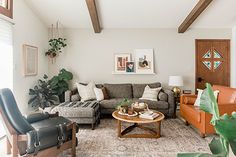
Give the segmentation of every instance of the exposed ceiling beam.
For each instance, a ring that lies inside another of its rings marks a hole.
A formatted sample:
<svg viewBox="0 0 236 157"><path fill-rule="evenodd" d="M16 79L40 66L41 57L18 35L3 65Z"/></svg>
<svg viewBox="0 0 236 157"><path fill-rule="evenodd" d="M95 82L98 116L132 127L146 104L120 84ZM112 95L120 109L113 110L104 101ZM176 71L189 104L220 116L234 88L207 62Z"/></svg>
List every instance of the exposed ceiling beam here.
<svg viewBox="0 0 236 157"><path fill-rule="evenodd" d="M95 34L96 33L100 33L101 31L101 29L98 16L96 5L95 0L86 0L87 5L91 19L93 26Z"/></svg>
<svg viewBox="0 0 236 157"><path fill-rule="evenodd" d="M197 18L207 7L213 0L199 0L199 2L197 4L190 13L179 27L178 30L179 33L184 33L191 25Z"/></svg>

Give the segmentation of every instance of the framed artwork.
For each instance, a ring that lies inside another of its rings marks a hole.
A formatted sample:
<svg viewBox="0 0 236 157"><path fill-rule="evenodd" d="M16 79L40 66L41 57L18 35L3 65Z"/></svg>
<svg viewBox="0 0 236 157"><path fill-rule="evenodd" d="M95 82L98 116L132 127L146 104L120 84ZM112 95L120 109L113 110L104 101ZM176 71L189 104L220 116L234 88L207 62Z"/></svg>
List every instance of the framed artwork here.
<svg viewBox="0 0 236 157"><path fill-rule="evenodd" d="M38 49L37 47L24 44L23 47L23 55L24 71L24 76L32 76L37 75L38 71Z"/></svg>
<svg viewBox="0 0 236 157"><path fill-rule="evenodd" d="M130 54L115 54L115 73L125 73L126 71L126 62L130 61Z"/></svg>
<svg viewBox="0 0 236 157"><path fill-rule="evenodd" d="M136 73L143 74L153 74L154 72L154 66L153 53L153 49L136 49L135 52L136 71Z"/></svg>
<svg viewBox="0 0 236 157"><path fill-rule="evenodd" d="M131 61L132 62L126 62L126 72L129 73L134 73L135 71L135 62Z"/></svg>

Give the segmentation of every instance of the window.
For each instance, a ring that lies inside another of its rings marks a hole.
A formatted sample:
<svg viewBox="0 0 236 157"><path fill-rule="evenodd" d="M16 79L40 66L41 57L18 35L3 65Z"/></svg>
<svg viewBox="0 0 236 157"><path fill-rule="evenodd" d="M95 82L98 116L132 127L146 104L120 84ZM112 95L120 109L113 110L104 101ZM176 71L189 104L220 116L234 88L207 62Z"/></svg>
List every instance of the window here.
<svg viewBox="0 0 236 157"><path fill-rule="evenodd" d="M12 24L0 18L0 75L1 73L0 82L0 88L8 88L12 89L13 87L13 53L12 34ZM0 136L1 138L4 134L4 131L0 120Z"/></svg>
<svg viewBox="0 0 236 157"><path fill-rule="evenodd" d="M0 14L4 15L10 18L13 18L13 0L0 0Z"/></svg>

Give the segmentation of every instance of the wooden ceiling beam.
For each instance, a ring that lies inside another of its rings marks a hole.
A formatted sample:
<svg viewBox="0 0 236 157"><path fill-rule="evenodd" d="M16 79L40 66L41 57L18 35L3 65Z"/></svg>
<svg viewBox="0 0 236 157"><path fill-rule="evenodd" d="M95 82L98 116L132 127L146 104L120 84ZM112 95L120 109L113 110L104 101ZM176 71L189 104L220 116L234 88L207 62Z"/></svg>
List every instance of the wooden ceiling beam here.
<svg viewBox="0 0 236 157"><path fill-rule="evenodd" d="M101 29L98 16L96 5L95 0L86 0L87 5L91 19L95 34L96 33L100 33L101 31Z"/></svg>
<svg viewBox="0 0 236 157"><path fill-rule="evenodd" d="M199 0L199 2L197 4L190 13L179 27L178 30L179 33L184 33L191 25L198 17L208 6L213 0Z"/></svg>

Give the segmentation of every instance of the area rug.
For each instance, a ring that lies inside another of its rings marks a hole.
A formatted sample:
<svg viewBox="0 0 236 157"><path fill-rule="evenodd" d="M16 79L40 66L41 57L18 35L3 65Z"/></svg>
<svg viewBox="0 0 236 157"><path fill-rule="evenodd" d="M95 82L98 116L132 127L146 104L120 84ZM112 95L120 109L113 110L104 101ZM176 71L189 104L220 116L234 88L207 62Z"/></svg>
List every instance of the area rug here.
<svg viewBox="0 0 236 157"><path fill-rule="evenodd" d="M95 130L91 130L91 128L85 126L81 126L78 134L77 135L78 139L77 156L80 157L176 157L178 152L209 152L208 144L213 137L201 138L195 130L189 126L185 126L184 122L177 118L178 119L168 119L163 121L162 126L162 137L158 139L143 139L139 138L135 139L126 139L117 137L116 126L116 121L113 119L102 119L99 125ZM60 156L70 156L70 151L64 153Z"/></svg>

